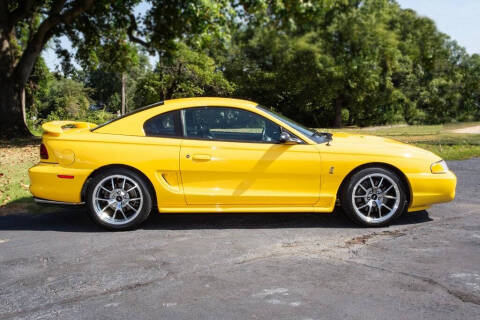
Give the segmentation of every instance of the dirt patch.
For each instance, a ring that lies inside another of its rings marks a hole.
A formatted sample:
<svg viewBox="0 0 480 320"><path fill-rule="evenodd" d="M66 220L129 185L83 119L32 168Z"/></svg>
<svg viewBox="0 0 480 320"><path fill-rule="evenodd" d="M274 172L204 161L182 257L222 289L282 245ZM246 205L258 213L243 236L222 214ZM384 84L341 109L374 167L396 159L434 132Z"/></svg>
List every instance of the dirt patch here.
<svg viewBox="0 0 480 320"><path fill-rule="evenodd" d="M472 126L474 127L470 127L453 130L450 132L456 133L479 134L480 134L480 126Z"/></svg>
<svg viewBox="0 0 480 320"><path fill-rule="evenodd" d="M396 238L405 235L405 233L399 230L394 230L392 231L388 230L384 230L386 231L379 232L375 232L364 235L359 236L346 241L345 243L346 247L349 247L357 245L361 245L365 244L371 240L372 239L378 237L385 237Z"/></svg>
<svg viewBox="0 0 480 320"><path fill-rule="evenodd" d="M408 127L408 125L406 124L399 124L395 125L391 125L375 126L365 128L361 128L362 130L367 131L372 131L382 129L400 128L404 127Z"/></svg>

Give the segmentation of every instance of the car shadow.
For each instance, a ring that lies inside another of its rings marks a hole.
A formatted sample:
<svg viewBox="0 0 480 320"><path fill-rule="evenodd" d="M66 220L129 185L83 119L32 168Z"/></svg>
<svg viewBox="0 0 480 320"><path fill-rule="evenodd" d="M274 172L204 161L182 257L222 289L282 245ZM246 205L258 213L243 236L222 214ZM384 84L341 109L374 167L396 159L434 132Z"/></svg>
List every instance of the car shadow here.
<svg viewBox="0 0 480 320"><path fill-rule="evenodd" d="M333 214L311 213L235 213L163 214L153 213L138 229L151 230L184 230L207 229L268 229L291 228L360 228L345 217L341 209L336 209ZM0 216L0 231L12 231L16 230L35 231L86 232L104 232L104 229L94 224L89 218L85 209L80 208L40 213L18 213ZM424 223L432 221L427 211L422 211L413 213L406 213L396 220L392 225L407 225Z"/></svg>

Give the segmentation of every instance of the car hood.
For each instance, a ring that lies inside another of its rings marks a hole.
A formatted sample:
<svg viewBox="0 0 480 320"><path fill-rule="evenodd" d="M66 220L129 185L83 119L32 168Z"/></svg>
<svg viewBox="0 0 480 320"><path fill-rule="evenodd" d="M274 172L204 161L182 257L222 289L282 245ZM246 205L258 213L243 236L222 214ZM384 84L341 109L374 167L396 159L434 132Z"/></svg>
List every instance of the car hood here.
<svg viewBox="0 0 480 320"><path fill-rule="evenodd" d="M341 133L334 133L330 145L333 146L336 152L343 152L351 154L373 155L399 157L418 159L427 159L433 161L441 160L441 158L431 152L428 151L415 146L391 139L375 136L359 134Z"/></svg>

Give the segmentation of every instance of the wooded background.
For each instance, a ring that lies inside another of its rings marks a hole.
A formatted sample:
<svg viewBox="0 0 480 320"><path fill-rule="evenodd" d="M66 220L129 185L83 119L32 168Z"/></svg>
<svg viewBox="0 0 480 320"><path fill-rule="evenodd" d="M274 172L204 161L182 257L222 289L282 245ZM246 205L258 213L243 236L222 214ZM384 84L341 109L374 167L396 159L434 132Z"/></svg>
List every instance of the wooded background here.
<svg viewBox="0 0 480 320"><path fill-rule="evenodd" d="M195 96L219 96L249 99L271 108L311 127L383 125L393 123L428 124L479 120L480 116L480 55L470 55L452 39L437 29L433 21L408 9L403 9L393 0L261 0L123 1L64 0L26 1L0 0L0 123L2 135L28 135L27 125L33 131L44 121L56 119L70 119L103 122L122 112L165 99ZM46 47L54 49L59 58L59 69L50 71L40 55ZM61 38L71 41L73 50L63 49ZM152 66L149 57L154 54L159 57ZM138 11L139 5L147 9Z"/></svg>

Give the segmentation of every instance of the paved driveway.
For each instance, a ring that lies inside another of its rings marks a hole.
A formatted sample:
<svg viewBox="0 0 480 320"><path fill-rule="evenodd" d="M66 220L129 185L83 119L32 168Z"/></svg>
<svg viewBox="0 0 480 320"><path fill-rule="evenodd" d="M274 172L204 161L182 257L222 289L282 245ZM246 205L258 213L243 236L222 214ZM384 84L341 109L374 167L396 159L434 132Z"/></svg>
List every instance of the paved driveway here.
<svg viewBox="0 0 480 320"><path fill-rule="evenodd" d="M358 228L337 213L333 215L311 214L214 214L154 216L145 223L142 229L130 232L110 233L95 227L81 210L42 214L20 214L0 217L0 319L235 319L480 319L480 159L449 163L459 178L457 200L451 203L436 206L430 210L403 216L393 227L377 229Z"/></svg>

